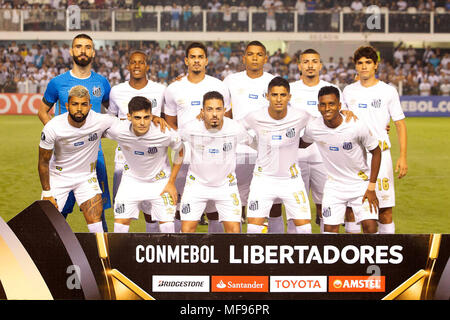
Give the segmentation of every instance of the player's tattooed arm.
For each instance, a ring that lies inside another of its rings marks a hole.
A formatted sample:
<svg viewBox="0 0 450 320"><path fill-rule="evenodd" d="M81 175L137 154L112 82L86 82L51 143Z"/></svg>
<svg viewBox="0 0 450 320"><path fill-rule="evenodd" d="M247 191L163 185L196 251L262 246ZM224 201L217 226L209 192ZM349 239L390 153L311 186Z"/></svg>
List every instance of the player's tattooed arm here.
<svg viewBox="0 0 450 320"><path fill-rule="evenodd" d="M377 208L379 208L379 203L378 199L376 195L375 188L381 162L381 150L378 145L376 148L370 151L372 155L371 166L371 171L370 176L369 185L363 197L362 202L368 200L369 205L370 209L370 212L376 212ZM373 206L373 211L371 210Z"/></svg>
<svg viewBox="0 0 450 320"><path fill-rule="evenodd" d="M50 191L50 183L49 164L53 151L54 150L49 150L39 147L39 151L38 170L41 184L43 192L44 191ZM49 200L57 209L58 207L56 201L53 196L44 196L43 195L42 200Z"/></svg>
<svg viewBox="0 0 450 320"><path fill-rule="evenodd" d="M49 113L52 107L47 104L43 101L41 101L38 109L38 113L37 114L40 120L43 124L44 125L51 120L52 117L51 116Z"/></svg>

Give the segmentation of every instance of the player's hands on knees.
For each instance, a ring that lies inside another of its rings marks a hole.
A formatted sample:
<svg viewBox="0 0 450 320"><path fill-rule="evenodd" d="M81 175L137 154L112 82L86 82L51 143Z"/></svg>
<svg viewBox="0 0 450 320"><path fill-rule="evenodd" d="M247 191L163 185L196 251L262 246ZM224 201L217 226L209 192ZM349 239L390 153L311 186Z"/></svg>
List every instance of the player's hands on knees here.
<svg viewBox="0 0 450 320"><path fill-rule="evenodd" d="M168 193L172 199L175 206L176 203L177 205L178 199L178 193L174 183L168 182L164 188L160 195L162 196L163 194Z"/></svg>
<svg viewBox="0 0 450 320"><path fill-rule="evenodd" d="M50 197L43 197L42 200L47 200L51 202L56 208L57 209L59 210L57 203L54 197L52 196Z"/></svg>
<svg viewBox="0 0 450 320"><path fill-rule="evenodd" d="M399 158L397 161L395 169L396 174L397 172L399 173L398 178L400 179L406 175L408 171L408 167L406 159L402 158Z"/></svg>
<svg viewBox="0 0 450 320"><path fill-rule="evenodd" d="M367 189L363 197L362 202L363 203L367 200L369 204L370 213L376 213L379 207L379 203L375 190L371 190Z"/></svg>
<svg viewBox="0 0 450 320"><path fill-rule="evenodd" d="M353 119L355 122L358 118L357 117L352 111L348 110L341 110L341 112L345 117L345 122L348 122Z"/></svg>

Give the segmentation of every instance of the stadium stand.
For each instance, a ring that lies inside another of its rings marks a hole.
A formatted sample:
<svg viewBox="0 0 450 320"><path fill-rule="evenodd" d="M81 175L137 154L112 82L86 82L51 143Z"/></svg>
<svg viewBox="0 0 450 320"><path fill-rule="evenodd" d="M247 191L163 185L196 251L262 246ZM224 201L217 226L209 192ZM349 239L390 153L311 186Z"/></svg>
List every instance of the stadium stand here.
<svg viewBox="0 0 450 320"><path fill-rule="evenodd" d="M381 27L374 30L368 30L367 16L368 1L298 0L279 1L269 0L259 1L245 0L202 0L169 2L158 0L104 0L62 1L56 0L40 1L2 0L0 6L0 31L67 31L67 13L74 5L79 7L81 15L80 25L75 29L81 31L206 31L227 32L231 31L254 32L372 32L429 33L448 33L450 22L450 1L408 0L392 1L376 0L369 3L381 9ZM70 65L69 41L16 41L0 40L0 92L42 93L51 78L68 70ZM388 55L383 55L379 70L379 77L399 89L404 95L449 95L450 52L447 48L410 46L401 43ZM93 69L108 78L112 85L128 79L126 64L129 52L133 49L145 50L150 56L150 76L152 80L166 84L178 75L185 72L184 59L185 42L171 41L111 41L104 46L98 47ZM209 63L208 74L222 79L229 73L244 70L240 59L245 44L241 42L208 42ZM324 62L321 78L343 87L354 81L355 71L350 57L335 56ZM299 78L296 64L300 51L290 54L278 50L270 53L269 61L266 66L266 71L282 76L291 81Z"/></svg>

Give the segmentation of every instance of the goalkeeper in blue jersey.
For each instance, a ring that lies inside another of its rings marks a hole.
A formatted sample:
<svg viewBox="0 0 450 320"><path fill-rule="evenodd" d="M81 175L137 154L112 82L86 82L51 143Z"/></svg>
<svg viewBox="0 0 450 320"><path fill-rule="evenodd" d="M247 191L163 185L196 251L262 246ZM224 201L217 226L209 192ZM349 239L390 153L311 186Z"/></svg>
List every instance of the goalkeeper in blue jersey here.
<svg viewBox="0 0 450 320"><path fill-rule="evenodd" d="M81 85L88 88L93 111L100 113L102 104L107 108L109 101L110 85L107 79L92 70L92 62L95 56L94 44L92 38L85 34L79 34L73 39L70 53L74 62L72 69L52 79L48 84L38 111L38 117L44 125L51 119L50 111L55 105L55 116L67 112L66 105L68 98L69 90L76 85ZM98 180L102 189L103 206L102 219L104 232L108 231L105 217L104 210L111 208L111 204L105 162L101 146L100 146L96 170ZM72 212L75 201L72 191L61 213L66 217Z"/></svg>

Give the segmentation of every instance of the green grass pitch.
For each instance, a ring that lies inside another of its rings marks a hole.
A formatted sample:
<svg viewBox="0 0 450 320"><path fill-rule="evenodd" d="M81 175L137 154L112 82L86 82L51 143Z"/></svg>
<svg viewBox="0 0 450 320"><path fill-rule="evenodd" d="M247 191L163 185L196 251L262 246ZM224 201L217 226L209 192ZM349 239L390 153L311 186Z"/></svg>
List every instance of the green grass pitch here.
<svg viewBox="0 0 450 320"><path fill-rule="evenodd" d="M408 161L409 171L406 177L402 179L395 179L396 197L396 206L394 210L394 217L397 233L448 233L450 228L450 164L450 118L410 118L406 119L408 131ZM1 150L0 165L0 215L6 222L28 206L40 198L41 190L37 169L38 155L38 146L42 125L36 116L16 116L0 115ZM109 179L109 185L112 193L112 181L114 162L114 150L116 143L107 139L103 139L103 144ZM68 221L74 232L88 232L83 216L77 206L73 213L68 217ZM391 124L392 155L394 164L398 157L398 142L395 130L395 125ZM144 220L141 214L139 220L133 222L129 232L145 232ZM113 212L111 208L106 211L109 230L113 231ZM206 232L207 227L199 225L198 232ZM313 223L313 233L319 233L318 227ZM316 209L312 203L313 217Z"/></svg>

